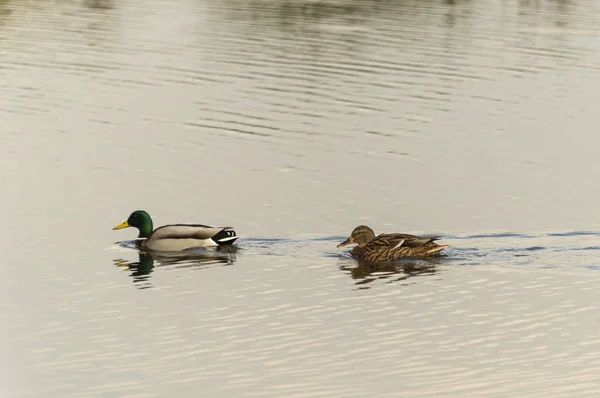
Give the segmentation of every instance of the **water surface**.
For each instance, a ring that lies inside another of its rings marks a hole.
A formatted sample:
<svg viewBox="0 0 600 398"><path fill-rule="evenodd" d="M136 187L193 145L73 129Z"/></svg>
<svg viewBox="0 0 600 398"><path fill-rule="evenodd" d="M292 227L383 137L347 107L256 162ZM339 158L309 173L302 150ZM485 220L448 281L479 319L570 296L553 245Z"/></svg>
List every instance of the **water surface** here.
<svg viewBox="0 0 600 398"><path fill-rule="evenodd" d="M543 397L598 396L600 353L597 288L600 248L596 118L599 93L600 6L592 1L418 1L366 0L349 3L334 0L273 2L265 0L176 1L86 0L80 2L0 0L0 135L1 225L3 331L0 382L2 397L49 397L280 396ZM136 236L133 230L110 230L138 207L149 211L157 225L181 222L233 225L241 236L237 251L184 258L144 257L126 243ZM335 247L359 224L369 224L377 232L438 233L450 247L445 258L377 267L359 263Z"/></svg>

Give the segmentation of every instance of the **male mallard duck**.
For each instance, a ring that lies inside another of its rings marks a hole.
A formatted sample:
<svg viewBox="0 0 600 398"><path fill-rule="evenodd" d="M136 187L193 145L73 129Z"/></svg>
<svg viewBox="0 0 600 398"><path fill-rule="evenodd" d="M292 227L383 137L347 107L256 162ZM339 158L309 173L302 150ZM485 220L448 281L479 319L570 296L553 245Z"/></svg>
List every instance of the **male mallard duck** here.
<svg viewBox="0 0 600 398"><path fill-rule="evenodd" d="M449 245L439 245L434 242L440 237L420 237L412 235L396 233L390 234L381 234L376 237L373 230L367 226L362 225L355 228L352 232L351 236L336 247L340 247L352 244L359 245L352 249L351 254L361 259L369 261L390 261L405 257L423 257L439 255L441 250L445 249Z"/></svg>
<svg viewBox="0 0 600 398"><path fill-rule="evenodd" d="M136 240L136 247L143 249L147 249L155 251L179 251L193 248L226 245L232 244L238 237L235 232L231 227L212 227L204 225L194 224L180 224L166 225L153 230L153 224L150 216L146 211L138 210L132 213L126 221L112 229L116 230L130 227L134 227L139 230L139 234Z"/></svg>

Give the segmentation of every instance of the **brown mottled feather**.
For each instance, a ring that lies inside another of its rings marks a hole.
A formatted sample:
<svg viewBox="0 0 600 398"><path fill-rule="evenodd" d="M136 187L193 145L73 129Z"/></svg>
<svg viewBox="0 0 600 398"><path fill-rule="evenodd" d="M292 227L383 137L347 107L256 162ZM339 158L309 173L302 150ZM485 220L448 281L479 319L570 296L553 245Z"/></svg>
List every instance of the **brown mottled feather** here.
<svg viewBox="0 0 600 398"><path fill-rule="evenodd" d="M358 226L352 234L350 243L358 243L358 246L354 247L351 252L354 256L367 261L389 261L405 257L427 257L440 255L440 252L448 246L446 245L438 245L435 241L440 237L420 237L412 235L396 233L388 234L381 234L375 237L371 229L365 226Z"/></svg>

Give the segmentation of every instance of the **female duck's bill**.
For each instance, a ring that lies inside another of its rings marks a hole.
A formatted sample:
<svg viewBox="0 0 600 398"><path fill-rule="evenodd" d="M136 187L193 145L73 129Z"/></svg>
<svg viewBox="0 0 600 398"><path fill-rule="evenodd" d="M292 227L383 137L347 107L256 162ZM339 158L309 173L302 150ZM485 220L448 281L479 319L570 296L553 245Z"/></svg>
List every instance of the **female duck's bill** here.
<svg viewBox="0 0 600 398"><path fill-rule="evenodd" d="M346 239L346 240L342 242L337 245L338 249L340 247L346 246L352 243L350 238Z"/></svg>

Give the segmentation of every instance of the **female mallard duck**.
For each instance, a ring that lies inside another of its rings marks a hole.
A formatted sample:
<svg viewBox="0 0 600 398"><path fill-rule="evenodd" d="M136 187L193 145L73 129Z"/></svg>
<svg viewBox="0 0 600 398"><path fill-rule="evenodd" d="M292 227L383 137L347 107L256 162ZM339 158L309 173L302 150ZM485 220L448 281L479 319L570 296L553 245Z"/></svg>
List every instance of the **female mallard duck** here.
<svg viewBox="0 0 600 398"><path fill-rule="evenodd" d="M355 228L349 238L336 247L340 247L352 244L359 245L352 249L351 254L361 259L369 261L390 261L405 257L425 257L439 255L441 250L445 249L449 245L439 245L434 242L440 237L420 237L412 235L396 233L390 234L381 234L376 237L372 229L367 226L362 225Z"/></svg>
<svg viewBox="0 0 600 398"><path fill-rule="evenodd" d="M235 232L231 227L212 227L204 225L194 224L180 224L166 225L153 230L153 224L150 216L146 211L138 210L133 212L125 222L113 228L115 230L131 227L135 227L139 230L139 234L136 240L136 247L143 249L147 249L155 251L179 251L193 248L214 246L229 245L233 243L238 237Z"/></svg>

